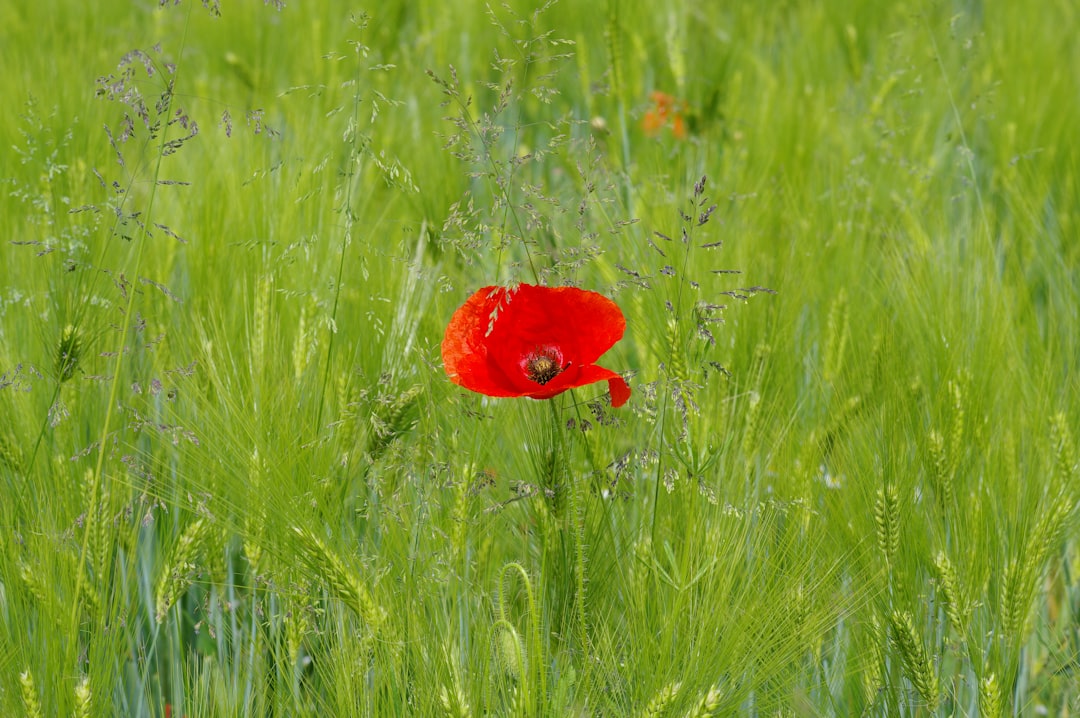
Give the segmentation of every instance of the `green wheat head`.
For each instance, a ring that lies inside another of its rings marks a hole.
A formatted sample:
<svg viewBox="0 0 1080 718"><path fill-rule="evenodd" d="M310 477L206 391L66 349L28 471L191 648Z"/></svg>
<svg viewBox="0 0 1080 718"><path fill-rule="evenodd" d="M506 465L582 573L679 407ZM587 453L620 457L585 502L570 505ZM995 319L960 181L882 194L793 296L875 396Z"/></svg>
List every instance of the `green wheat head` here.
<svg viewBox="0 0 1080 718"><path fill-rule="evenodd" d="M829 384L835 384L843 371L845 356L850 337L849 316L847 294L846 290L841 287L829 311L826 328L824 365L823 370L823 377Z"/></svg>
<svg viewBox="0 0 1080 718"><path fill-rule="evenodd" d="M181 535L168 560L163 564L157 584L156 591L155 617L158 623L162 623L170 610L191 584L198 560L203 551L209 528L205 519L200 518L190 523Z"/></svg>
<svg viewBox="0 0 1080 718"><path fill-rule="evenodd" d="M22 465L23 459L21 450L13 435L7 427L0 429L0 466L6 467L14 474L18 474L22 469Z"/></svg>
<svg viewBox="0 0 1080 718"><path fill-rule="evenodd" d="M75 703L74 718L91 718L92 712L92 695L89 678L88 676L83 676L76 685L75 690Z"/></svg>
<svg viewBox="0 0 1080 718"><path fill-rule="evenodd" d="M889 484L878 490L874 506L874 519L877 529L878 545L886 561L890 565L894 562L900 543L900 508L899 495L894 485Z"/></svg>
<svg viewBox="0 0 1080 718"><path fill-rule="evenodd" d="M705 694L685 715L685 718L713 718L716 716L722 701L723 695L722 691L716 687L711 687Z"/></svg>
<svg viewBox="0 0 1080 718"><path fill-rule="evenodd" d="M937 675L920 636L915 628L911 614L895 610L890 617L891 636L900 653L906 675L927 705L929 710L934 710L938 704L940 696L940 688Z"/></svg>
<svg viewBox="0 0 1080 718"><path fill-rule="evenodd" d="M1004 705L1002 701L1001 688L994 673L989 673L979 683L979 710L981 718L1000 718L1003 714Z"/></svg>
<svg viewBox="0 0 1080 718"><path fill-rule="evenodd" d="M966 633L968 617L970 607L961 590L954 566L944 551L939 551L935 557L933 565L941 598L945 608L946 615L953 630L962 636Z"/></svg>
<svg viewBox="0 0 1080 718"><path fill-rule="evenodd" d="M675 700L681 688L681 682L675 681L666 685L657 692L652 698L641 713L641 718L658 718L666 713L669 707Z"/></svg>
<svg viewBox="0 0 1080 718"><path fill-rule="evenodd" d="M294 667L298 665L305 641L313 629L313 608L305 601L299 598L308 595L308 586L307 582L301 582L294 593L288 600L288 610L285 620L286 646L288 651L289 664Z"/></svg>
<svg viewBox="0 0 1080 718"><path fill-rule="evenodd" d="M1051 500L1051 505L1044 510L1021 552L1009 561L1006 567L1002 584L1000 601L1002 621L1006 636L1018 641L1025 632L1027 620L1033 606L1040 578L1043 574L1052 550L1060 544L1066 524L1072 513L1072 501L1067 495L1061 495Z"/></svg>
<svg viewBox="0 0 1080 718"><path fill-rule="evenodd" d="M453 688L449 688L445 685L439 687L439 701L445 715L450 718L471 718L473 714L467 698L463 691L459 680L455 677Z"/></svg>
<svg viewBox="0 0 1080 718"><path fill-rule="evenodd" d="M321 576L332 594L355 612L373 632L377 632L386 617L386 613L374 600L369 590L359 576L349 568L341 557L309 529L294 526L293 531L306 563L313 576Z"/></svg>
<svg viewBox="0 0 1080 718"><path fill-rule="evenodd" d="M28 670L19 674L19 681L23 705L26 713L27 718L44 718L44 714L42 708L38 692L36 688L32 673Z"/></svg>
<svg viewBox="0 0 1080 718"><path fill-rule="evenodd" d="M1075 443L1064 412L1058 412L1051 418L1051 439L1055 457L1055 475L1061 485L1068 485L1076 476L1079 469Z"/></svg>

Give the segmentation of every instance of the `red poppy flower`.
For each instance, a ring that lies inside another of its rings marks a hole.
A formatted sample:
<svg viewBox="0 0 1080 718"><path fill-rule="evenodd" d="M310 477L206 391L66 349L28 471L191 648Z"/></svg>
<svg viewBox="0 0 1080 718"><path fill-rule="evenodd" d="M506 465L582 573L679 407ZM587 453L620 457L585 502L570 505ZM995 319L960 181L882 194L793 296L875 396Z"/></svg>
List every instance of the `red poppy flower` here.
<svg viewBox="0 0 1080 718"><path fill-rule="evenodd" d="M547 399L570 389L604 380L608 382L613 407L619 407L628 400L631 391L621 375L593 363L624 335L625 319L617 304L600 294L571 287L550 287L522 284L512 291L502 287L485 287L474 293L451 317L442 345L442 357L447 374L452 381L467 389L493 397L530 397L536 399Z"/></svg>

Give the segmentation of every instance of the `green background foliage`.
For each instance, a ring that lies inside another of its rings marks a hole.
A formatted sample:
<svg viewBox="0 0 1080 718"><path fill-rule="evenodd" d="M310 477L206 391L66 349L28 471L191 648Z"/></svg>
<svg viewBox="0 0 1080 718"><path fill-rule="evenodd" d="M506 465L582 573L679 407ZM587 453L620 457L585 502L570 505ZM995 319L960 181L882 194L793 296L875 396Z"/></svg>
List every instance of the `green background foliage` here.
<svg viewBox="0 0 1080 718"><path fill-rule="evenodd" d="M0 711L5 715L283 715L1019 715L1078 711L1077 565L1080 148L1079 12L1072 2L750 3L564 2L544 6L390 1L364 9L337 4L61 3L51 0L0 7L0 66L5 67L0 277ZM614 411L595 384L546 402L478 397L453 386L442 371L439 346L452 310L480 286L517 282L572 284L609 294L627 314L627 335L600 362L630 377L632 400ZM688 134L642 128L656 90L674 97Z"/></svg>

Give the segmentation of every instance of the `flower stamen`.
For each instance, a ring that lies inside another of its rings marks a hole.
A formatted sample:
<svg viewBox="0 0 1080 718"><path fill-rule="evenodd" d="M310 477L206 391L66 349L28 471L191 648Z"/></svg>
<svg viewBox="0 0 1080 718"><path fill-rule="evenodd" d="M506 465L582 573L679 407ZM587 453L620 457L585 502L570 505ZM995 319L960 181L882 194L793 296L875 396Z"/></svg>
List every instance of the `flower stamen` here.
<svg viewBox="0 0 1080 718"><path fill-rule="evenodd" d="M556 360L550 353L544 352L540 352L530 356L525 365L526 373L529 379L541 385L545 385L565 369L565 367L560 366Z"/></svg>

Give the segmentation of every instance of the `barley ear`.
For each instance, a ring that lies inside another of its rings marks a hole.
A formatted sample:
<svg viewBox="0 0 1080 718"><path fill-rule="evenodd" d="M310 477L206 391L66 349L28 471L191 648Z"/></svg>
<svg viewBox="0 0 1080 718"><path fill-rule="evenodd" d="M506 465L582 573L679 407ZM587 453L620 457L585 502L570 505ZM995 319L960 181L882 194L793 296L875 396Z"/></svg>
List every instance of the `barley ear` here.
<svg viewBox="0 0 1080 718"><path fill-rule="evenodd" d="M79 681L75 688L75 709L73 714L74 718L91 718L92 695L88 676L83 676Z"/></svg>
<svg viewBox="0 0 1080 718"><path fill-rule="evenodd" d="M945 445L945 439L937 430L931 430L929 437L929 448L932 465L932 474L936 491L938 495L939 503L944 507L954 506L955 494L953 477L949 453Z"/></svg>
<svg viewBox="0 0 1080 718"><path fill-rule="evenodd" d="M748 404L745 419L745 431L742 444L742 452L744 457L746 472L750 473L757 459L760 440L760 432L762 423L761 398L758 391L751 391L748 397Z"/></svg>
<svg viewBox="0 0 1080 718"><path fill-rule="evenodd" d="M301 303L300 310L292 353L292 358L294 381L300 383L309 365L311 356L317 343L317 338L310 330L308 318L310 311L309 307L310 301Z"/></svg>
<svg viewBox="0 0 1080 718"><path fill-rule="evenodd" d="M1000 685L998 683L995 674L991 673L983 678L979 684L979 711L981 718L1000 718L1003 714L1003 709Z"/></svg>
<svg viewBox="0 0 1080 718"><path fill-rule="evenodd" d="M1076 475L1078 468L1078 463L1075 446L1064 412L1057 412L1051 420L1051 437L1055 455L1055 468L1056 478L1063 483L1067 483Z"/></svg>
<svg viewBox="0 0 1080 718"><path fill-rule="evenodd" d="M897 610L890 616L890 626L893 639L899 650L907 676L932 712L937 706L940 694L938 680L929 657L913 623L911 614Z"/></svg>
<svg viewBox="0 0 1080 718"><path fill-rule="evenodd" d="M685 714L686 718L712 718L716 715L721 703L722 697L722 693L718 687L711 687L698 703Z"/></svg>
<svg viewBox="0 0 1080 718"><path fill-rule="evenodd" d="M874 508L874 518L877 528L878 543L887 563L891 566L899 545L899 497L895 486L889 484L878 490Z"/></svg>
<svg viewBox="0 0 1080 718"><path fill-rule="evenodd" d="M826 330L823 375L826 382L834 384L842 372L844 361L844 357L850 334L847 294L842 286L829 310Z"/></svg>
<svg viewBox="0 0 1080 718"><path fill-rule="evenodd" d="M954 476L958 467L961 451L964 444L965 414L962 390L959 383L955 381L949 381L947 386L951 395L953 412L951 429L947 448L949 458L948 471L950 476Z"/></svg>
<svg viewBox="0 0 1080 718"><path fill-rule="evenodd" d="M311 630L312 626L310 606L305 602L301 602L299 598L309 596L309 585L305 582L301 581L292 595L286 598L288 610L285 616L285 628L286 648L288 652L289 664L294 667L298 665L305 639Z"/></svg>
<svg viewBox="0 0 1080 718"><path fill-rule="evenodd" d="M642 718L657 718L665 713L677 695L681 686L681 682L672 682L663 687L650 701L641 714Z"/></svg>
<svg viewBox="0 0 1080 718"><path fill-rule="evenodd" d="M19 574L27 590L39 605L45 605L49 596L46 585L40 574L29 564L21 558L18 558L17 563Z"/></svg>
<svg viewBox="0 0 1080 718"><path fill-rule="evenodd" d="M162 623L169 611L191 584L196 561L203 550L206 531L205 520L201 518L192 522L181 535L169 559L163 566L158 580L156 592L156 621Z"/></svg>
<svg viewBox="0 0 1080 718"><path fill-rule="evenodd" d="M266 505L261 499L266 483L267 465L255 447L249 460L248 479L252 501L251 508L245 513L242 549L256 579L262 574L263 537L266 524Z"/></svg>
<svg viewBox="0 0 1080 718"><path fill-rule="evenodd" d="M669 318L667 328L666 343L668 351L668 361L666 367L668 371L668 375L679 383L689 382L689 372L685 358L682 338L678 321L674 318Z"/></svg>
<svg viewBox="0 0 1080 718"><path fill-rule="evenodd" d="M270 307L273 278L269 274L258 279L255 296L253 314L251 342L250 346L251 368L254 382L258 385L260 376L265 370L265 361L267 342L266 336Z"/></svg>
<svg viewBox="0 0 1080 718"><path fill-rule="evenodd" d="M33 677L30 671L26 670L19 675L19 680L22 699L27 718L43 718L43 712L38 693L35 686Z"/></svg>
<svg viewBox="0 0 1080 718"><path fill-rule="evenodd" d="M0 435L0 466L5 466L17 475L21 472L22 462L21 452L11 433L5 429Z"/></svg>
<svg viewBox="0 0 1080 718"><path fill-rule="evenodd" d="M1065 495L1059 495L1048 509L1044 510L1019 557L1009 560L1002 585L1001 608L1003 625L1006 635L1018 639L1023 634L1029 613L1034 602L1038 581L1044 570L1052 549L1060 544L1065 525L1072 512L1071 503Z"/></svg>
<svg viewBox="0 0 1080 718"><path fill-rule="evenodd" d="M473 464L466 464L462 471L462 478L453 482L451 486L453 494L451 546L455 561L462 561L467 555L467 546L470 515L470 495L469 478L474 474Z"/></svg>
<svg viewBox="0 0 1080 718"><path fill-rule="evenodd" d="M961 592L954 567L944 551L939 551L934 560L934 570L942 601L944 604L946 615L953 630L962 635L966 632L968 606Z"/></svg>
<svg viewBox="0 0 1080 718"><path fill-rule="evenodd" d="M300 547L313 575L323 576L330 591L340 600L355 611L372 631L376 631L386 617L385 611L376 604L360 577L350 570L341 557L337 554L310 530L294 526L293 530L300 543Z"/></svg>
<svg viewBox="0 0 1080 718"><path fill-rule="evenodd" d="M445 715L451 718L471 718L472 713L466 697L456 679L452 694L445 685L440 687L439 692L439 699Z"/></svg>

